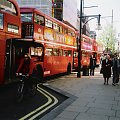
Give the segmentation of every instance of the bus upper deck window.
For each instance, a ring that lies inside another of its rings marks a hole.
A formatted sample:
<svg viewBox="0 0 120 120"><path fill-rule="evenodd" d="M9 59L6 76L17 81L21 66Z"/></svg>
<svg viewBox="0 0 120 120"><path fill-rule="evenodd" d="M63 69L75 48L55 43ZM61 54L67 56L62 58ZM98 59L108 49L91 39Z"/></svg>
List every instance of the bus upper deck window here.
<svg viewBox="0 0 120 120"><path fill-rule="evenodd" d="M45 20L43 16L36 14L34 16L34 22L37 24L44 26L45 24Z"/></svg>
<svg viewBox="0 0 120 120"><path fill-rule="evenodd" d="M53 24L51 20L45 19L45 26L51 28L52 28Z"/></svg>
<svg viewBox="0 0 120 120"><path fill-rule="evenodd" d="M0 0L0 8L1 10L13 15L16 15L17 17L18 14L16 6L11 2L7 0Z"/></svg>

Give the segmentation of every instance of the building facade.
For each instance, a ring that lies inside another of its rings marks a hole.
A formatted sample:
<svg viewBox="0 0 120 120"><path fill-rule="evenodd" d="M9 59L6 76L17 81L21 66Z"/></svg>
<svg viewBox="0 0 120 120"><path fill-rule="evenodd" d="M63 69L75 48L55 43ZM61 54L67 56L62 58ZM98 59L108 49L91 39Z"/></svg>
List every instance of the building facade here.
<svg viewBox="0 0 120 120"><path fill-rule="evenodd" d="M77 28L77 0L72 1L74 0L63 0L63 19L64 21L68 21L70 24L76 28Z"/></svg>
<svg viewBox="0 0 120 120"><path fill-rule="evenodd" d="M46 14L50 16L52 16L52 0L17 0L20 7L34 7L40 10Z"/></svg>
<svg viewBox="0 0 120 120"><path fill-rule="evenodd" d="M53 13L53 17L54 17L59 20L64 22L74 27L75 28L79 27L77 25L77 17L78 19L77 14L77 0L72 1L74 0L53 0L53 8L52 9Z"/></svg>
<svg viewBox="0 0 120 120"><path fill-rule="evenodd" d="M20 7L34 7L40 10L46 14L48 14L48 15L53 17L77 29L78 30L81 28L79 27L80 23L79 10L77 8L78 4L77 0L50 0L17 0ZM86 24L83 28L83 34L90 36L89 35L89 24ZM84 25L84 21L82 21L83 23Z"/></svg>

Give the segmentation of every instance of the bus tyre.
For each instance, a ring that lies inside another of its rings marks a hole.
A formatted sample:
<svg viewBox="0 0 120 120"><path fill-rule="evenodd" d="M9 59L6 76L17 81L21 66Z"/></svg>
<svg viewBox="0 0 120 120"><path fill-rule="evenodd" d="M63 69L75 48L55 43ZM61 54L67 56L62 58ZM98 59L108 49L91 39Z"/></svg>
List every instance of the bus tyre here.
<svg viewBox="0 0 120 120"><path fill-rule="evenodd" d="M68 64L67 70L67 74L70 74L71 72L71 64Z"/></svg>

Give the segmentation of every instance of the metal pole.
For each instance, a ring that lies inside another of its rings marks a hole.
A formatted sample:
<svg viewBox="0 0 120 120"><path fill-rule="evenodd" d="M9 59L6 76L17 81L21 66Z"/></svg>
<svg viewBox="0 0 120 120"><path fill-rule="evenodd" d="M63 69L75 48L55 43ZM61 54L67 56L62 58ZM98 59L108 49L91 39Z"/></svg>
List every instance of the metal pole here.
<svg viewBox="0 0 120 120"><path fill-rule="evenodd" d="M82 0L81 0L80 5L80 29L78 43L78 68L77 77L81 77L81 40L82 34L81 36L82 32Z"/></svg>
<svg viewBox="0 0 120 120"><path fill-rule="evenodd" d="M113 8L112 10L112 21L111 22L113 27Z"/></svg>

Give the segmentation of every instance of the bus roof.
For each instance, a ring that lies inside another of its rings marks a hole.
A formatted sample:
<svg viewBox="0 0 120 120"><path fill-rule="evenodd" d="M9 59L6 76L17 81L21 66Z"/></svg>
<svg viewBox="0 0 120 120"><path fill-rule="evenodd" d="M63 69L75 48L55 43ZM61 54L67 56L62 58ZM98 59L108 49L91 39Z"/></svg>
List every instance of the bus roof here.
<svg viewBox="0 0 120 120"><path fill-rule="evenodd" d="M50 20L59 24L60 25L64 26L64 27L69 29L75 31L75 29L66 24L61 21L57 20L57 19L50 16L46 14L45 14L41 11L35 8L31 7L21 7L20 10L23 14L24 11L26 13L31 12L35 12L41 15Z"/></svg>
<svg viewBox="0 0 120 120"><path fill-rule="evenodd" d="M38 12L36 13L43 15L41 16L45 16L45 14L41 11L35 8L31 7L20 7L20 12L23 13L23 12L26 13L30 12L28 13L33 12Z"/></svg>

